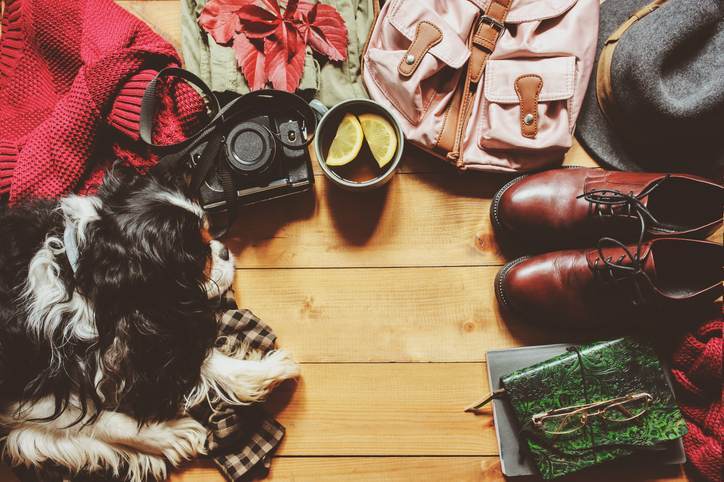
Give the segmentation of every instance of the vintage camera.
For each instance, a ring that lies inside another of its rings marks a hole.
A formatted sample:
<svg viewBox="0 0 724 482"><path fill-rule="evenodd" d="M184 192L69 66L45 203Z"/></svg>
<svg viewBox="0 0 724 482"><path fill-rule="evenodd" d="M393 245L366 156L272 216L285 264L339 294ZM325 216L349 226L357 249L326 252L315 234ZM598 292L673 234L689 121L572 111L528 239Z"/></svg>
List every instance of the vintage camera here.
<svg viewBox="0 0 724 482"><path fill-rule="evenodd" d="M215 236L223 235L234 220L238 207L309 191L315 185L308 148L314 137L317 121L315 111L306 100L292 93L272 89L255 91L242 95L231 92L216 93L200 78L191 72L177 67L166 67L158 72L145 89L139 116L139 133L142 142L151 148L165 153L153 169L162 176L173 177L175 181L186 185L191 196L198 199L209 215ZM156 93L158 83L167 77L187 82L200 94L206 104L208 120L200 129L179 142L167 144L154 144L153 137L154 117L159 105Z"/></svg>
<svg viewBox="0 0 724 482"><path fill-rule="evenodd" d="M191 167L195 168L207 152L208 142L220 142L212 167L199 189L199 196L203 208L209 212L228 211L230 196L224 184L233 186L236 206L244 206L308 191L313 187L314 177L306 141L308 127L304 118L293 110L287 111L272 102L264 107L265 114L250 117L248 112L244 115L230 116L218 127L220 136L212 137L194 147L190 152Z"/></svg>

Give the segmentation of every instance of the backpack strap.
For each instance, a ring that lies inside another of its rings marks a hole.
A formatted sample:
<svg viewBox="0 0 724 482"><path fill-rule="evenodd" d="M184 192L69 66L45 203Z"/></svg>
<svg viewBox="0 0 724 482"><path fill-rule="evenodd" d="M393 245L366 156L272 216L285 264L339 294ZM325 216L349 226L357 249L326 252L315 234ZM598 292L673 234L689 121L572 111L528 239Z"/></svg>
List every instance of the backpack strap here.
<svg viewBox="0 0 724 482"><path fill-rule="evenodd" d="M461 76L461 83L456 90L446 112L443 127L435 147L459 167L462 167L462 159L460 155L461 146L464 134L471 112L472 101L478 85L482 78L487 61L494 50L498 40L505 30L505 23L512 0L492 0L485 13L477 19L477 26L468 42L471 52L468 62L465 76Z"/></svg>

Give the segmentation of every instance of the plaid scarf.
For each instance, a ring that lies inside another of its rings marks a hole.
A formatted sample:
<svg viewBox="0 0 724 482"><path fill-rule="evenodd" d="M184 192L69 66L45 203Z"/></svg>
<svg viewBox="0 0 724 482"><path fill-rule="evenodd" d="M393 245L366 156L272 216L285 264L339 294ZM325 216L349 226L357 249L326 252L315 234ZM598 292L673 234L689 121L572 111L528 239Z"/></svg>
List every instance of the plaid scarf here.
<svg viewBox="0 0 724 482"><path fill-rule="evenodd" d="M215 402L211 408L206 403L198 410L194 410L192 415L209 429L210 435L207 441L207 448L215 463L226 478L232 482L244 481L252 469L268 469L271 462L271 455L283 438L285 431L284 427L269 415L259 406L232 406L222 402ZM260 320L249 310L239 310L230 289L222 301L222 309L217 318L219 325L219 342L223 341L223 347L233 350L242 347L250 351L258 351L265 353L274 348L276 336L267 325Z"/></svg>

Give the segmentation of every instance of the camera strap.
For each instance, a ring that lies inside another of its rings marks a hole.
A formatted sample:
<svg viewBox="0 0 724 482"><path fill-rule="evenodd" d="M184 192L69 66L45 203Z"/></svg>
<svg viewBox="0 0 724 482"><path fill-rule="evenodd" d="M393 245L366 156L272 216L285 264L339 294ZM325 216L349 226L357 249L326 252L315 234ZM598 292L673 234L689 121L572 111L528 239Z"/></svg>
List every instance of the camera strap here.
<svg viewBox="0 0 724 482"><path fill-rule="evenodd" d="M179 148L191 142L216 123L222 116L219 100L203 80L188 70L176 67L167 67L159 71L156 75L147 85L142 98L139 120L139 132L141 140L150 147L158 149L170 149ZM199 88L205 99L209 102L210 116L210 121L198 131L182 141L174 144L154 144L152 139L153 123L153 118L158 107L158 97L156 93L159 81L167 77L174 77L182 79Z"/></svg>
<svg viewBox="0 0 724 482"><path fill-rule="evenodd" d="M313 139L317 123L315 112L305 100L293 93L275 90L259 90L237 97L222 107L217 97L203 80L188 70L176 67L168 67L160 70L147 86L142 99L139 123L139 132L142 142L157 151L170 151L160 159L158 165L153 169L170 171L176 168L188 158L192 149L202 142L209 140L200 156L192 173L189 187L192 193L198 193L202 185L216 164L220 150L226 140L220 127L225 123L251 113L279 110L281 105L287 111L296 111L304 121L306 133L303 143L292 143L273 133L279 143L290 149L306 149ZM172 144L154 144L152 139L153 131L153 119L158 107L159 98L156 93L160 79L173 77L184 80L198 88L207 100L210 120L202 127L183 141ZM237 196L231 173L227 166L220 166L217 173L225 194L227 216L219 231L221 236L227 231L235 216Z"/></svg>

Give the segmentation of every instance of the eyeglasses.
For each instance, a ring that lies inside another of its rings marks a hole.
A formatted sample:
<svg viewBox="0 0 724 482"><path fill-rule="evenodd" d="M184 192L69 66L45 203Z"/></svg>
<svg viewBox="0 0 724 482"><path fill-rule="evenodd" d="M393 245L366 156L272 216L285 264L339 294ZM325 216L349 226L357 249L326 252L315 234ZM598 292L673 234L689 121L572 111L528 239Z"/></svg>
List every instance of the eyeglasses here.
<svg viewBox="0 0 724 482"><path fill-rule="evenodd" d="M608 421L617 423L626 422L639 418L647 411L653 399L652 395L642 392L612 399L583 405L565 407L533 415L531 420L534 427L550 435L563 435L575 432L586 426L592 417L600 417Z"/></svg>

